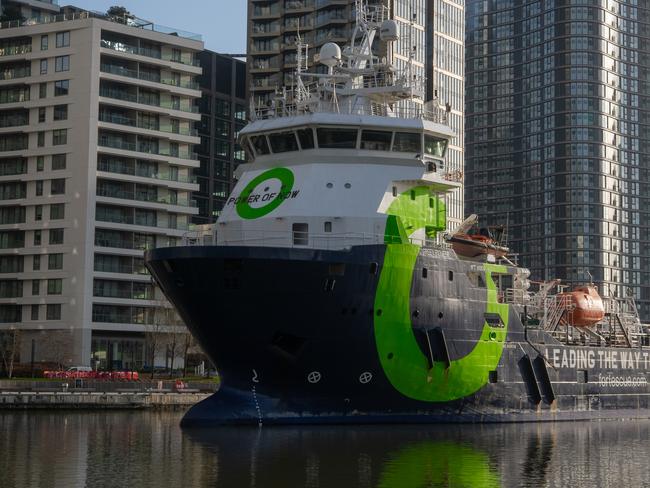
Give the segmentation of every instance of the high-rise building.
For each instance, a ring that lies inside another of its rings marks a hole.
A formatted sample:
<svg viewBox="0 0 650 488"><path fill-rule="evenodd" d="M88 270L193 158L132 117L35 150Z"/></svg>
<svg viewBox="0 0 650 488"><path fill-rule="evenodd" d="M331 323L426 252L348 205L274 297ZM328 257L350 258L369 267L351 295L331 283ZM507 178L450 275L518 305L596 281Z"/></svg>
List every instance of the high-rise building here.
<svg viewBox="0 0 650 488"><path fill-rule="evenodd" d="M20 361L29 362L33 345L36 360L90 365L92 356L102 366L132 368L144 365L144 332L161 301L143 264L143 249L178 243L197 211L190 194L198 189L190 172L200 165L193 149L199 141L193 124L200 119L195 102L201 95L195 78L201 71L196 55L204 48L199 36L143 22L132 16L110 17L72 8L53 12L51 2L3 1L3 6L20 5L19 18L0 24L0 328L20 328L23 347Z"/></svg>
<svg viewBox="0 0 650 488"><path fill-rule="evenodd" d="M314 56L325 42L335 42L343 46L349 42L355 23L358 6L364 3L389 7L391 18L397 21L400 38L394 45L394 61L398 69L404 69L411 62L411 75L419 80L424 101L438 98L439 103L449 106L449 124L457 133L447 152L446 169L450 171L463 171L464 46L464 0L349 0L248 0L248 80L251 98L255 104L266 104L276 91L291 85L296 67L296 42L299 34L302 41L310 47L307 65L313 72L324 68L314 61ZM460 189L447 198L449 224L452 228L463 220L463 195Z"/></svg>
<svg viewBox="0 0 650 488"><path fill-rule="evenodd" d="M467 27L466 172L466 212L478 213L483 224L508 224L509 245L519 254L519 262L531 269L533 280L560 278L569 284L597 282L603 294L624 297L631 290L640 308L642 318L650 319L650 196L650 147L647 126L650 115L648 76L650 64L646 46L650 43L648 24L650 3L603 0L594 2L524 1L468 1Z"/></svg>
<svg viewBox="0 0 650 488"><path fill-rule="evenodd" d="M246 63L234 57L206 50L198 55L203 73L198 79L202 95L199 105L202 120L198 126L198 134L202 142L197 148L200 167L194 170L200 190L194 194L199 213L192 218L194 224L209 224L215 222L233 186L234 172L238 165L245 162L246 156L244 151L236 142L238 132L247 123L246 80Z"/></svg>

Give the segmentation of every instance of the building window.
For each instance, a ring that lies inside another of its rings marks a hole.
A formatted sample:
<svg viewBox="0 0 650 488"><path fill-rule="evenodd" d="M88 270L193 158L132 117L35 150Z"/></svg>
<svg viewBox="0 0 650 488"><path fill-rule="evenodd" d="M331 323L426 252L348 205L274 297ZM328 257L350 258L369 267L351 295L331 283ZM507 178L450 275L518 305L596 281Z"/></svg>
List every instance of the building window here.
<svg viewBox="0 0 650 488"><path fill-rule="evenodd" d="M46 120L46 108L44 107L40 107L38 110L38 122L40 123L44 123Z"/></svg>
<svg viewBox="0 0 650 488"><path fill-rule="evenodd" d="M65 204L61 203L57 204L51 204L50 207L50 220L57 220L64 219L65 217Z"/></svg>
<svg viewBox="0 0 650 488"><path fill-rule="evenodd" d="M51 270L59 270L63 268L63 254L50 254L48 257L48 269Z"/></svg>
<svg viewBox="0 0 650 488"><path fill-rule="evenodd" d="M44 169L44 156L37 156L36 163L36 168L37 172L43 171Z"/></svg>
<svg viewBox="0 0 650 488"><path fill-rule="evenodd" d="M65 194L65 181L64 177L59 179L52 179L51 182L51 187L50 194L53 195L60 195Z"/></svg>
<svg viewBox="0 0 650 488"><path fill-rule="evenodd" d="M40 230L34 230L33 241L33 245L36 246L40 246L42 242L42 231Z"/></svg>
<svg viewBox="0 0 650 488"><path fill-rule="evenodd" d="M45 143L45 132L43 131L39 131L37 135L37 146L40 147L44 147Z"/></svg>
<svg viewBox="0 0 650 488"><path fill-rule="evenodd" d="M66 154L54 154L52 157L52 170L62 170L66 169Z"/></svg>
<svg viewBox="0 0 650 488"><path fill-rule="evenodd" d="M60 320L61 318L61 304L47 304L46 311L46 320Z"/></svg>
<svg viewBox="0 0 650 488"><path fill-rule="evenodd" d="M41 180L39 180L35 182L35 196L42 196L43 194L43 181Z"/></svg>
<svg viewBox="0 0 650 488"><path fill-rule="evenodd" d="M70 32L68 31L63 31L65 32L60 32L56 33L56 46L57 48L66 47L70 45Z"/></svg>
<svg viewBox="0 0 650 488"><path fill-rule="evenodd" d="M181 57L181 50L176 48L172 48L171 61L177 62L180 63L182 58Z"/></svg>
<svg viewBox="0 0 650 488"><path fill-rule="evenodd" d="M69 71L70 67L70 57L67 55L63 56L57 56L55 59L55 70L56 72L60 72Z"/></svg>
<svg viewBox="0 0 650 488"><path fill-rule="evenodd" d="M60 130L55 130L53 131L53 135L52 144L56 146L57 145L62 145L67 144L67 129L58 129Z"/></svg>
<svg viewBox="0 0 650 488"><path fill-rule="evenodd" d="M34 255L33 258L33 271L39 271L40 269L40 255Z"/></svg>
<svg viewBox="0 0 650 488"><path fill-rule="evenodd" d="M35 205L34 210L34 220L36 221L38 221L42 220L43 210L43 209L42 205Z"/></svg>
<svg viewBox="0 0 650 488"><path fill-rule="evenodd" d="M49 243L50 245L54 245L63 244L64 238L64 229L50 229L49 234Z"/></svg>
<svg viewBox="0 0 650 488"><path fill-rule="evenodd" d="M53 120L55 121L66 120L68 119L68 107L65 103L64 105L58 105L54 106L54 115Z"/></svg>
<svg viewBox="0 0 650 488"><path fill-rule="evenodd" d="M47 282L47 294L50 295L61 295L62 293L62 279L48 279Z"/></svg>
<svg viewBox="0 0 650 488"><path fill-rule="evenodd" d="M46 59L42 59L40 62L40 74L42 75L47 74L48 68L48 60Z"/></svg>
<svg viewBox="0 0 650 488"><path fill-rule="evenodd" d="M31 320L35 321L39 320L39 305L31 305Z"/></svg>
<svg viewBox="0 0 650 488"><path fill-rule="evenodd" d="M40 83L39 86L39 98L46 98L47 94L47 83Z"/></svg>
<svg viewBox="0 0 650 488"><path fill-rule="evenodd" d="M41 38L41 50L44 51L48 49L49 40L48 35L42 35Z"/></svg>
<svg viewBox="0 0 650 488"><path fill-rule="evenodd" d="M55 91L54 95L57 96L64 96L69 94L69 80L60 80L55 82Z"/></svg>
<svg viewBox="0 0 650 488"><path fill-rule="evenodd" d="M40 293L40 281L37 280L33 280L32 283L32 295L34 296L38 296Z"/></svg>

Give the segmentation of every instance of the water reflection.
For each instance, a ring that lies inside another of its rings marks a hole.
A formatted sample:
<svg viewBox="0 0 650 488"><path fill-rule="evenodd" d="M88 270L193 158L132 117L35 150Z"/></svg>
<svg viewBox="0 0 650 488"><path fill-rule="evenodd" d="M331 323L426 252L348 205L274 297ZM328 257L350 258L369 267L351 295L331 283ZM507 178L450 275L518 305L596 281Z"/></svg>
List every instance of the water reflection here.
<svg viewBox="0 0 650 488"><path fill-rule="evenodd" d="M617 487L623 481L630 486L646 486L650 477L650 470L646 455L646 441L650 433L650 421L532 425L526 424L471 426L404 426L253 428L233 428L181 430L178 425L182 413L164 412L123 411L119 412L0 412L0 484L1 488L26 487L110 487L114 486L163 487L238 487L379 488L470 487L474 488L562 486Z"/></svg>

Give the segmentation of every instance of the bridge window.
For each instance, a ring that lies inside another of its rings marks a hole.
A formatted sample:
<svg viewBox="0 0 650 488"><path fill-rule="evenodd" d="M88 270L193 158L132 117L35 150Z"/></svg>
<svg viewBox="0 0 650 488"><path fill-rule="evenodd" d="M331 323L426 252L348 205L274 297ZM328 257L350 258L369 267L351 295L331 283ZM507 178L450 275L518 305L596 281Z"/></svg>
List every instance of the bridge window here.
<svg viewBox="0 0 650 488"><path fill-rule="evenodd" d="M319 148L331 148L335 149L350 148L356 148L358 131L354 129L326 128L317 128L318 142Z"/></svg>
<svg viewBox="0 0 650 488"><path fill-rule="evenodd" d="M274 153L278 153L296 151L298 150L298 145L294 132L283 132L281 133L270 134L269 137L271 148Z"/></svg>
<svg viewBox="0 0 650 488"><path fill-rule="evenodd" d="M299 141L302 150L313 149L315 146L313 130L310 128L305 129L300 129L296 131Z"/></svg>
<svg viewBox="0 0 650 488"><path fill-rule="evenodd" d="M392 132L386 131L375 131L363 130L361 138L361 149L384 151L389 151L392 137Z"/></svg>
<svg viewBox="0 0 650 488"><path fill-rule="evenodd" d="M256 153L259 155L265 155L270 154L270 150L265 136L263 134L259 136L255 136L251 137L251 141Z"/></svg>
<svg viewBox="0 0 650 488"><path fill-rule="evenodd" d="M396 132L394 141L393 146L393 151L400 152L421 153L421 135L417 133Z"/></svg>
<svg viewBox="0 0 650 488"><path fill-rule="evenodd" d="M428 135L425 135L424 142L424 149L425 155L440 158L444 157L448 141L444 139Z"/></svg>

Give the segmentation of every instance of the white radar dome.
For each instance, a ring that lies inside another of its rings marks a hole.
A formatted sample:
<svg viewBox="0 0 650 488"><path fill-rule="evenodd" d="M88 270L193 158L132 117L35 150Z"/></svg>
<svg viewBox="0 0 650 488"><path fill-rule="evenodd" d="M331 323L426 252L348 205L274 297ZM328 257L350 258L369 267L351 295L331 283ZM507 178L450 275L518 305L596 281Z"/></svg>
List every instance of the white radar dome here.
<svg viewBox="0 0 650 488"><path fill-rule="evenodd" d="M341 60L341 48L335 43L330 42L323 45L320 51L319 56L319 62L331 68L339 64Z"/></svg>
<svg viewBox="0 0 650 488"><path fill-rule="evenodd" d="M387 42L394 42L399 39L398 26L396 20L388 19L383 22L380 28L380 40Z"/></svg>

